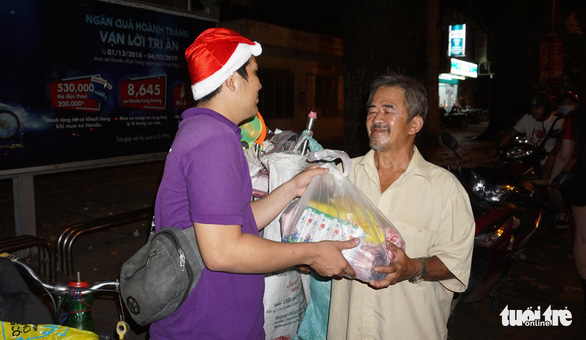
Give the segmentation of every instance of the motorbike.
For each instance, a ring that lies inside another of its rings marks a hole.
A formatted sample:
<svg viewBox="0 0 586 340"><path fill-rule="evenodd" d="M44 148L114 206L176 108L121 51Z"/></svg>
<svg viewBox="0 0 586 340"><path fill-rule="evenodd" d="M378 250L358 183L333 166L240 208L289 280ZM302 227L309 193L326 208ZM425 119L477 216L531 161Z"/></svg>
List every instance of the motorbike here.
<svg viewBox="0 0 586 340"><path fill-rule="evenodd" d="M522 138L518 138L512 145L498 149L499 158L496 163L495 168L508 176L522 180L533 180L539 177L541 169L541 160L547 156L547 153L537 147L529 144Z"/></svg>
<svg viewBox="0 0 586 340"><path fill-rule="evenodd" d="M466 128L468 125L468 114L465 112L449 112L443 109L440 113L440 125L444 127Z"/></svg>
<svg viewBox="0 0 586 340"><path fill-rule="evenodd" d="M541 174L541 162L549 155L543 148L529 144L527 138L523 136L517 136L511 145L498 149L499 158L495 167L496 168L509 176L521 179L532 180L538 178ZM559 138L561 135L561 129L553 129L548 138Z"/></svg>
<svg viewBox="0 0 586 340"><path fill-rule="evenodd" d="M555 221L562 205L562 198L556 188L557 186L550 183L545 183L541 180L544 169L542 164L548 154L543 148L529 144L525 137L517 137L511 145L498 149L499 158L496 163L495 168L509 177L513 178L533 195L535 199L543 203L546 208L544 212L543 218L548 226L555 226ZM556 129L551 131L550 138L558 138L561 134L561 129Z"/></svg>
<svg viewBox="0 0 586 340"><path fill-rule="evenodd" d="M452 150L458 158L459 163L457 168L447 167L459 180L468 192L475 220L475 233L471 272L467 290L455 296L452 308L456 307L458 303L476 303L490 296L494 312L499 313L497 288L515 260L515 256L520 252L540 225L544 207L542 203L534 198L531 192L523 187L517 180L494 168L486 167L462 167L462 159L457 152L458 144L456 138L444 131L441 135L442 143Z"/></svg>

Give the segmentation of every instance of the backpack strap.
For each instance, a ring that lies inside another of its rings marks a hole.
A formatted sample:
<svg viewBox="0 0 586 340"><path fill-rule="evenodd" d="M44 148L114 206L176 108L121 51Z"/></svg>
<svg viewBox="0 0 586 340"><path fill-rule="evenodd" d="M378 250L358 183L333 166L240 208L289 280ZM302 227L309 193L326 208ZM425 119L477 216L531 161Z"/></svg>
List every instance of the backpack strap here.
<svg viewBox="0 0 586 340"><path fill-rule="evenodd" d="M556 117L556 118L553 123L550 127L545 137L542 141L539 146L540 149L544 149L545 145L545 144L551 136L552 132L553 131L556 124L560 119L560 117Z"/></svg>

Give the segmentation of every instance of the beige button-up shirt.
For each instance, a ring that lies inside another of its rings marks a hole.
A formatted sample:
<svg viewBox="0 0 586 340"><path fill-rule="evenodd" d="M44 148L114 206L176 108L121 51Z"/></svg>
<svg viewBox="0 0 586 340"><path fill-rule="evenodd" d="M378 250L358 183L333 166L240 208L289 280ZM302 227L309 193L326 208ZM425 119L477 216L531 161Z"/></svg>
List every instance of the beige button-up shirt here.
<svg viewBox="0 0 586 340"><path fill-rule="evenodd" d="M328 333L328 339L336 340L345 339L447 339L447 325L453 293L464 291L469 280L475 224L467 192L449 171L425 161L415 146L414 155L407 169L385 192L381 194L379 177L374 161L374 151L354 159L349 177L352 182L363 191L394 225L406 242L406 254L411 258L437 256L453 274L456 278L435 282L426 281L415 284L404 281L380 290L376 290L361 282L353 280L333 280Z"/></svg>

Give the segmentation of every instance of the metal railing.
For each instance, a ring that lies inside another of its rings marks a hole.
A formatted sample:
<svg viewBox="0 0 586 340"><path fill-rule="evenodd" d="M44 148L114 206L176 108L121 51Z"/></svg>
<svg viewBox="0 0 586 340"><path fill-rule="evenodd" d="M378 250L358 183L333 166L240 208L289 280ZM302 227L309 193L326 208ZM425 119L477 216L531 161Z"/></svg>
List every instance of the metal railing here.
<svg viewBox="0 0 586 340"><path fill-rule="evenodd" d="M126 225L135 222L147 219L152 219L153 215L153 207L147 207L113 215L94 219L84 222L77 223L70 226L63 231L59 237L56 244L57 254L62 273L66 274L68 277L72 277L74 272L73 267L73 263L72 248L75 241L81 236L85 234Z"/></svg>

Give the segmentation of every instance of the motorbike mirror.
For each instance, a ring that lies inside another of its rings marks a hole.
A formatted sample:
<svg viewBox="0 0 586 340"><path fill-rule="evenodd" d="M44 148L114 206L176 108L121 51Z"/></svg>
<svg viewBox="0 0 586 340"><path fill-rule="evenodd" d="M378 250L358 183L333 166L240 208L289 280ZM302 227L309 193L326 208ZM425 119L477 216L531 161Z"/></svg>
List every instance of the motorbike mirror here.
<svg viewBox="0 0 586 340"><path fill-rule="evenodd" d="M574 173L563 173L555 178L552 182L559 185L559 190L562 195L563 199L569 204L575 206L586 206L586 179L584 176Z"/></svg>
<svg viewBox="0 0 586 340"><path fill-rule="evenodd" d="M456 139L450 134L447 132L445 131L441 133L440 138L443 144L447 146L448 148L452 150L456 150L458 147L458 143Z"/></svg>

